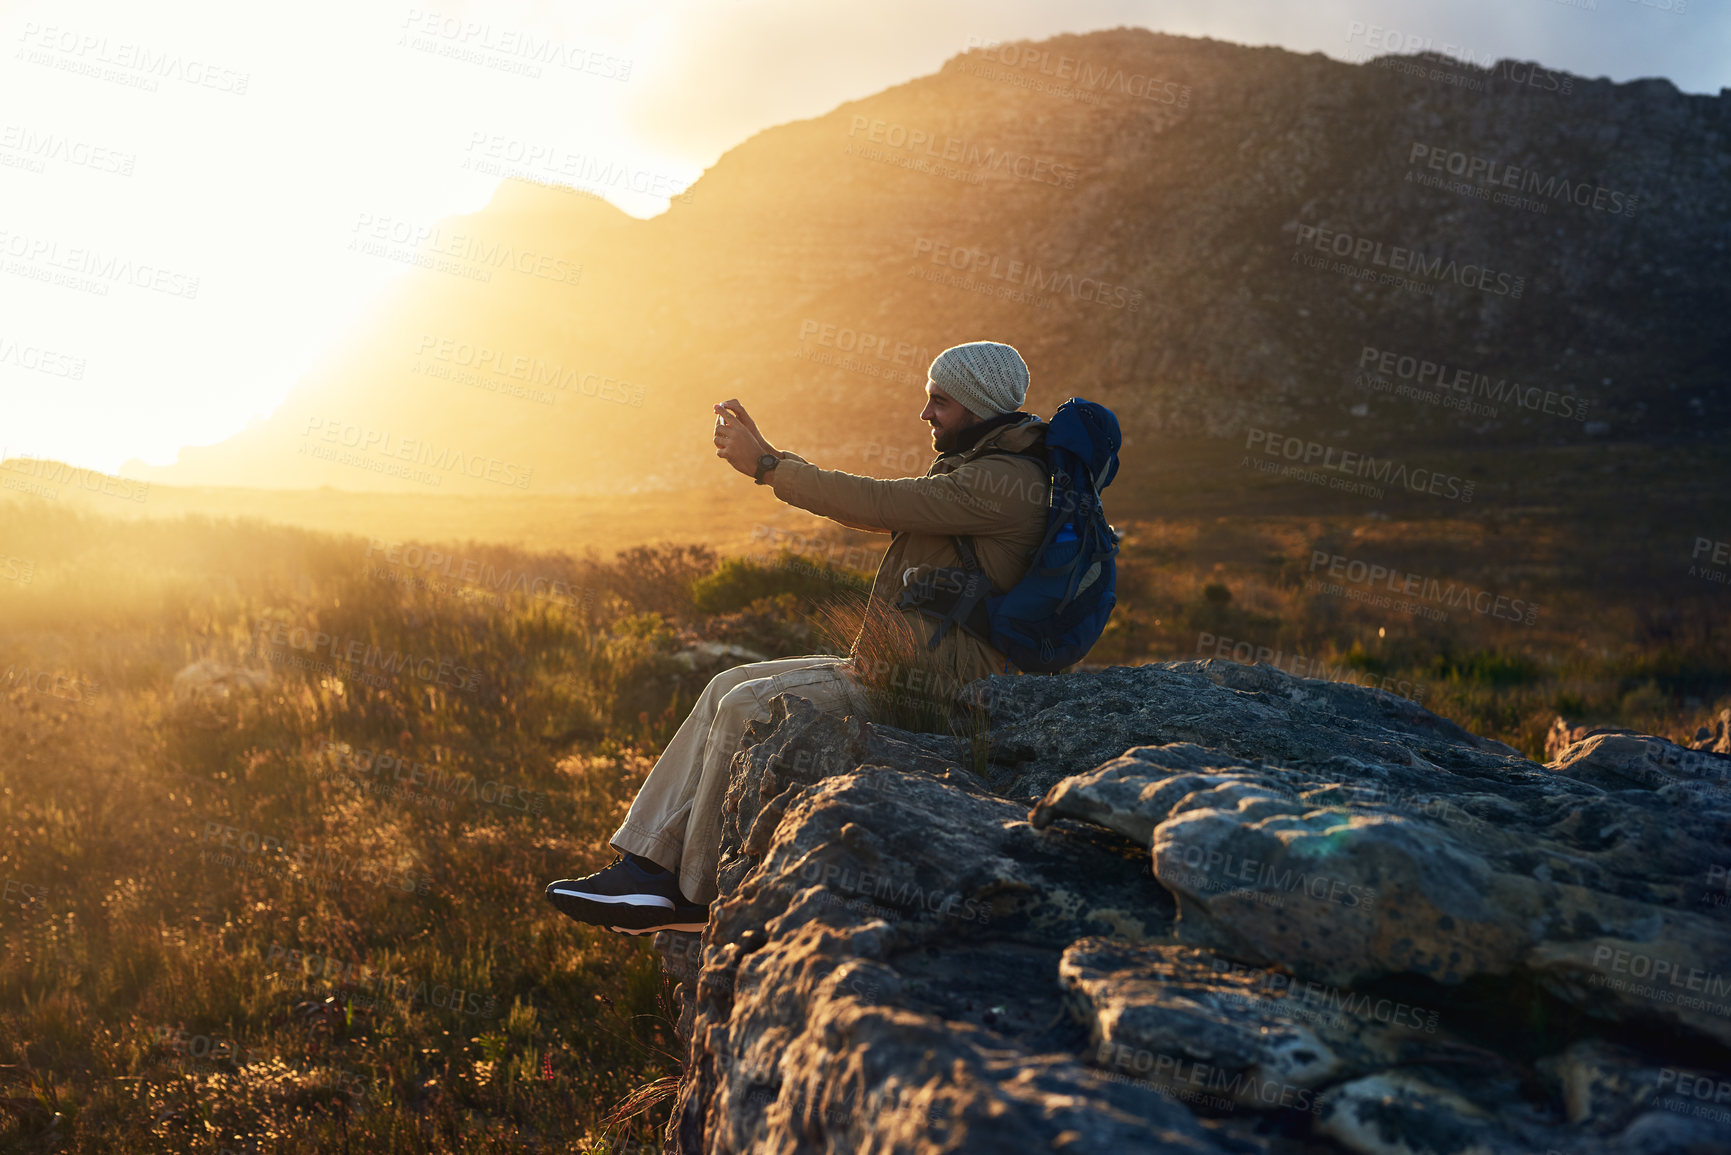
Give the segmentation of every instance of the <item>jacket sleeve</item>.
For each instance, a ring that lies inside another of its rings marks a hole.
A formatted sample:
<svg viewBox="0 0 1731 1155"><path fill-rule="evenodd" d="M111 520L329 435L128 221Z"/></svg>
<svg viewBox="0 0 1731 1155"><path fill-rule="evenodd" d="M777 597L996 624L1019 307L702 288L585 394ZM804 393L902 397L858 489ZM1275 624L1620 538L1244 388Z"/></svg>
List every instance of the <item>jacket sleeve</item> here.
<svg viewBox="0 0 1731 1155"><path fill-rule="evenodd" d="M827 470L799 461L785 461L771 473L775 495L788 503L845 524L878 527L893 533L971 534L988 532L1025 517L1031 508L1045 509L1047 480L1034 463L1012 458L993 457L965 463L952 472L916 478L880 479Z"/></svg>
<svg viewBox="0 0 1731 1155"><path fill-rule="evenodd" d="M891 533L891 531L880 526L868 525L848 521L832 516L828 519L853 529L870 533ZM781 450L782 462L771 475L772 488L775 475L785 468L788 461L798 462L802 464L810 464L803 458L791 451Z"/></svg>

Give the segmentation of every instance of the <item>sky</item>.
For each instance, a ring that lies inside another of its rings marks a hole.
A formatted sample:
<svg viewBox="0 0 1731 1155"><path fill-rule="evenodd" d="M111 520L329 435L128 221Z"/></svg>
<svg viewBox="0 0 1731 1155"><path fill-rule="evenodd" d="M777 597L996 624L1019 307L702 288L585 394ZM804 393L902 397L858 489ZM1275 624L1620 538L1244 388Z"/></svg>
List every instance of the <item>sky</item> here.
<svg viewBox="0 0 1731 1155"><path fill-rule="evenodd" d="M1731 6L1720 0L1197 0L1152 3L898 0L637 0L633 3L376 3L371 0L308 0L278 9L224 3L0 2L0 73L0 456L49 457L113 473L131 458L167 465L182 446L214 443L269 415L324 352L363 325L370 305L407 267L355 248L364 237L414 238L444 216L482 208L511 164L615 175L592 189L635 217L654 216L728 149L767 127L812 116L924 74L971 46L1123 26L1359 59L1379 46L1431 47L1482 62L1507 56L1616 81L1665 76L1684 91L1714 95L1731 83Z"/></svg>

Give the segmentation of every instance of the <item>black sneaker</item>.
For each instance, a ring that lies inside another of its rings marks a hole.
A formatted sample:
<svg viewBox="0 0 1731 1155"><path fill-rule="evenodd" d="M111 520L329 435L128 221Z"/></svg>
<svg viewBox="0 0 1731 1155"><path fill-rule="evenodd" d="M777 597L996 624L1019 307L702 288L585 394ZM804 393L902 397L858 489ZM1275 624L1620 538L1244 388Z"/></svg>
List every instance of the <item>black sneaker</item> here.
<svg viewBox="0 0 1731 1155"><path fill-rule="evenodd" d="M665 930L701 933L707 923L708 906L688 902L678 890L677 875L670 870L653 873L636 864L630 856L623 856L604 869L580 879L554 881L546 888L546 897L558 910L575 920L622 933L640 935Z"/></svg>

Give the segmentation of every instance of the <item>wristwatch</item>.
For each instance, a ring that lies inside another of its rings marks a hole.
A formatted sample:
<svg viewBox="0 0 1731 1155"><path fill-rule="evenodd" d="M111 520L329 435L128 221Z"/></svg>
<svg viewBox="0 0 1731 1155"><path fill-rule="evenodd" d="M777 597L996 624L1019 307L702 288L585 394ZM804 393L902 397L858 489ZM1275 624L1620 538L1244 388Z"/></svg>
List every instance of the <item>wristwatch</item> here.
<svg viewBox="0 0 1731 1155"><path fill-rule="evenodd" d="M754 480L759 485L767 484L765 474L779 463L780 458L773 453L764 453L758 460Z"/></svg>

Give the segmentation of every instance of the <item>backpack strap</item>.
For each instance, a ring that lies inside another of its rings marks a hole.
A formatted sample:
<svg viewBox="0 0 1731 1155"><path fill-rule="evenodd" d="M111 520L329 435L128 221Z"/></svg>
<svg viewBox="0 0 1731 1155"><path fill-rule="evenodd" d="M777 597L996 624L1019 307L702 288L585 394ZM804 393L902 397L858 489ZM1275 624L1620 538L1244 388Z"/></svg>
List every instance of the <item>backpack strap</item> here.
<svg viewBox="0 0 1731 1155"><path fill-rule="evenodd" d="M941 591L915 593L904 590L899 606L917 608L922 612L939 620L926 648L933 652L951 628L958 627L990 645L991 627L985 604L988 597L1000 594L978 561L971 535L953 535L952 539L964 574L963 587L959 592ZM1016 451L988 445L972 455L970 461L990 456L1008 456L1028 458L1041 464L1049 483L1049 460L1042 443L1037 452Z"/></svg>
<svg viewBox="0 0 1731 1155"><path fill-rule="evenodd" d="M991 582L977 559L969 536L952 537L962 562L964 576L961 590L952 594L940 594L929 600L935 604L924 612L939 619L927 646L928 651L934 651L952 627L958 627L984 640L990 637L990 626L985 606L986 598L994 592Z"/></svg>

